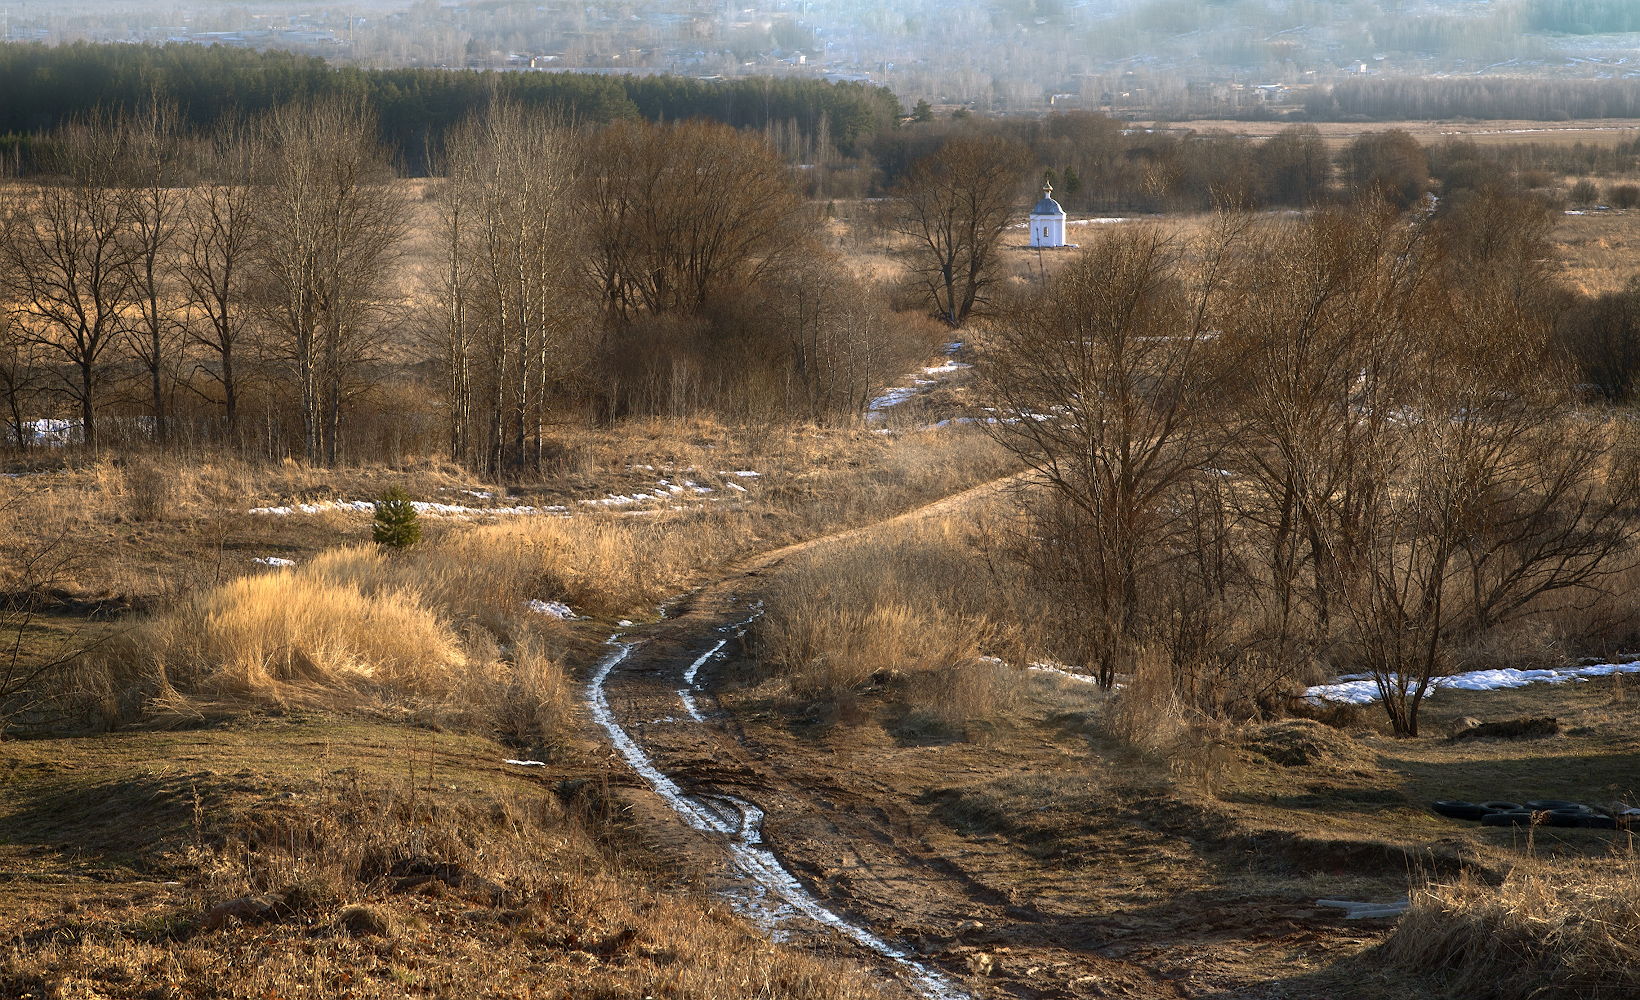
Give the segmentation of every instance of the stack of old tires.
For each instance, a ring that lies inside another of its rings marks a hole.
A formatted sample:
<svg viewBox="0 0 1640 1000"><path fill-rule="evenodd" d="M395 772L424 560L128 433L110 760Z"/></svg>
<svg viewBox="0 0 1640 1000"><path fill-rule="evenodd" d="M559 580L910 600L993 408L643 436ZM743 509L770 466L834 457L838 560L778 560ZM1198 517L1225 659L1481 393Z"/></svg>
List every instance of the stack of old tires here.
<svg viewBox="0 0 1640 1000"><path fill-rule="evenodd" d="M1439 800L1432 804L1433 812L1448 818L1480 822L1484 826L1541 826L1594 829L1629 829L1631 820L1640 819L1632 809L1616 817L1600 812L1586 805L1559 800L1533 800L1521 803L1494 800L1480 803L1452 800ZM1635 822L1635 828L1640 829L1640 822Z"/></svg>

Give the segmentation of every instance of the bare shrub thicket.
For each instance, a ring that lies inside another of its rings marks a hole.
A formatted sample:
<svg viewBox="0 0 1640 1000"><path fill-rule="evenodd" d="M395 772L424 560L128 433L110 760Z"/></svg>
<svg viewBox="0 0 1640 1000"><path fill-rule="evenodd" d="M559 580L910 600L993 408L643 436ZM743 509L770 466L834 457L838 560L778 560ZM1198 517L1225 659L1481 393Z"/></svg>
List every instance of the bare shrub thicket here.
<svg viewBox="0 0 1640 1000"><path fill-rule="evenodd" d="M894 322L879 291L853 273L843 257L820 247L818 212L803 203L790 171L767 140L704 122L667 126L620 124L595 135L583 164L581 231L591 249L585 268L589 293L602 309L606 333L597 357L596 385L614 413L685 415L713 412L735 419L846 419L861 414L874 396L935 345L916 325ZM680 161L696 165L690 172L674 169Z"/></svg>
<svg viewBox="0 0 1640 1000"><path fill-rule="evenodd" d="M1225 218L1217 241L1187 254L1156 234L1107 235L1042 296L1009 316L988 374L1000 420L988 428L1039 472L1018 554L1067 609L1058 638L1065 655L1113 683L1119 663L1158 643L1171 660L1175 690L1191 706L1239 715L1278 711L1297 687L1329 671L1366 670L1376 679L1385 711L1396 732L1416 736L1418 710L1433 681L1494 632L1611 590L1632 558L1636 449L1625 426L1578 411L1574 375L1552 350L1552 311L1537 279L1546 223L1535 203L1483 196L1445 220L1406 219L1379 203L1319 211L1301 221L1256 227Z"/></svg>

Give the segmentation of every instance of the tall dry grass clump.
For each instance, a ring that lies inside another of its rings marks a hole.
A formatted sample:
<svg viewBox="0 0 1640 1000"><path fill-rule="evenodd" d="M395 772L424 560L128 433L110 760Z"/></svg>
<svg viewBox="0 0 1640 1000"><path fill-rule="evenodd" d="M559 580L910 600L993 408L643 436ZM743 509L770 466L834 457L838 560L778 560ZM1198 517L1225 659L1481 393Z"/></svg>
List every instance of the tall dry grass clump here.
<svg viewBox="0 0 1640 1000"><path fill-rule="evenodd" d="M967 522L942 519L900 526L890 538L875 534L827 546L785 570L765 595L766 613L756 626L760 655L798 698L838 698L873 679L897 681L908 707L946 725L986 716L1009 704L1015 684L1014 669L994 657L1018 663L1023 639L1000 586L971 545Z"/></svg>
<svg viewBox="0 0 1640 1000"><path fill-rule="evenodd" d="M265 706L344 710L432 711L453 722L484 727L516 745L551 746L570 710L568 687L559 659L558 622L527 610L531 599L565 601L584 613L627 611L669 595L742 550L744 532L731 517L709 515L678 518L540 518L455 532L405 552L391 553L371 545L325 551L298 567L239 578L187 597L80 666L74 682L83 705L106 726L140 716L173 719Z"/></svg>
<svg viewBox="0 0 1640 1000"><path fill-rule="evenodd" d="M1151 750L1168 745L1177 738L1183 726L1183 708L1175 686L1171 660L1165 651L1148 646L1138 648L1127 658L1129 669L1120 675L1119 687L1108 704L1103 717L1103 727L1114 737L1137 748Z"/></svg>
<svg viewBox="0 0 1640 1000"><path fill-rule="evenodd" d="M1640 996L1640 863L1633 858L1580 861L1571 870L1519 867L1494 889L1467 873L1448 883L1427 882L1411 893L1411 908L1399 921L1383 952L1390 961L1411 971L1442 977L1453 995L1485 996L1506 1000L1533 998L1611 998Z"/></svg>
<svg viewBox="0 0 1640 1000"><path fill-rule="evenodd" d="M415 589L400 585L370 586L369 567L384 557L368 550L348 549L326 554L295 570L237 579L195 597L143 628L136 647L148 664L159 703L179 707L185 699L224 704L270 703L311 707L353 707L365 699L445 699L467 662L455 632Z"/></svg>

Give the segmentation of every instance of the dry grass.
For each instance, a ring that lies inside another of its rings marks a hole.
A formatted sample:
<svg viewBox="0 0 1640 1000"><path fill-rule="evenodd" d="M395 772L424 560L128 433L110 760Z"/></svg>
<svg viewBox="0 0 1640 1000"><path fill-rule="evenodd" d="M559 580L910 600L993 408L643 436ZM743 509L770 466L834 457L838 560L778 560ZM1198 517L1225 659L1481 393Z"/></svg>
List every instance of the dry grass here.
<svg viewBox="0 0 1640 1000"><path fill-rule="evenodd" d="M1005 624L1007 605L987 567L972 548L968 523L950 517L907 526L887 539L875 535L823 547L782 572L765 597L767 612L757 629L764 661L787 677L796 692L822 694L859 685L877 673L944 672L998 650L1016 637Z"/></svg>
<svg viewBox="0 0 1640 1000"><path fill-rule="evenodd" d="M1440 978L1454 994L1494 997L1504 1000L1563 997L1591 998L1636 996L1640 989L1640 866L1631 855L1545 869L1524 861L1498 886L1489 885L1467 873L1447 882L1426 881L1412 892L1412 906L1384 947L1385 957L1404 968Z"/></svg>
<svg viewBox="0 0 1640 1000"><path fill-rule="evenodd" d="M85 998L346 996L364 998L409 996L770 997L836 1000L877 994L864 975L837 961L771 943L717 900L690 890L687 874L651 865L627 843L620 804L599 782L574 778L556 795L529 773L497 774L494 744L372 727L293 724L261 725L252 741L231 729L202 732L188 741L182 760L209 760L210 770L176 773L177 745L167 736L32 747L67 766L47 779L12 782L0 804L17 844L52 837L72 839L77 848L0 909L0 995ZM141 830L141 847L170 884L106 874L120 850L96 820L99 800L117 800L120 831ZM276 906L270 921L209 916L220 903L255 897ZM63 877L80 858L102 867L99 881ZM30 868L40 868L40 850L9 849ZM324 752L307 749L322 734Z"/></svg>
<svg viewBox="0 0 1640 1000"><path fill-rule="evenodd" d="M1164 651L1142 646L1129 657L1128 669L1120 674L1119 686L1101 719L1104 730L1123 742L1144 750L1153 750L1174 744L1183 728L1183 709L1176 691L1171 661Z"/></svg>
<svg viewBox="0 0 1640 1000"><path fill-rule="evenodd" d="M1560 216L1552 236L1564 269L1564 278L1576 289L1590 295L1622 290L1640 269L1640 210L1617 210L1613 209L1572 216Z"/></svg>
<svg viewBox="0 0 1640 1000"><path fill-rule="evenodd" d="M310 531L317 551L279 549L300 564L277 571L242 565L222 573L225 543L218 539L216 561L148 603L155 612L112 646L84 658L68 681L69 704L95 728L218 717L253 707L428 713L530 746L552 746L567 710L560 661L576 637L569 626L528 610L530 600L563 601L584 615L650 617L656 605L759 549L878 517L964 488L1006 469L1005 460L972 431L886 436L863 430L769 429L755 445L709 438L713 424L646 422L580 466L640 469L639 478L667 477L711 484L725 501L555 516L519 515L488 524L426 518L428 542L394 555L368 545L323 546L322 538L352 540L368 529L368 513L236 517L256 529ZM110 510L128 512L133 481L151 495L164 467L152 458L130 468L104 462L64 475L79 480L63 489L20 481L39 504L13 504L9 515L47 511L59 526L107 524ZM209 536L189 514L207 496L243 496L221 483L234 477L214 468L172 466L167 500L149 507L159 526L137 530ZM277 483L281 499L320 498L327 487L303 482L319 472L287 464L265 472L258 489ZM430 499L446 499L453 470L432 466L403 477ZM976 625L952 632L955 646L973 646ZM62 715L23 717L20 724L62 724ZM388 478L386 469L341 474L365 477ZM39 528L35 537L47 549L54 539ZM65 576L85 571L70 557ZM759 476L735 476L749 465ZM522 498L544 507L547 497Z"/></svg>

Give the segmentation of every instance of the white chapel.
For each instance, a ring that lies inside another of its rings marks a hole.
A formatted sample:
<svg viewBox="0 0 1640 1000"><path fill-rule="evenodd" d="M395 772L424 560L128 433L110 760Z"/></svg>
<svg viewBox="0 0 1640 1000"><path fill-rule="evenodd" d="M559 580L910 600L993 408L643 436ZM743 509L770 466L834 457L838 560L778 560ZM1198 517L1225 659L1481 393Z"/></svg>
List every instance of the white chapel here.
<svg viewBox="0 0 1640 1000"><path fill-rule="evenodd" d="M1051 198L1052 188L1051 183L1044 183L1043 197L1030 212L1031 247L1065 247L1066 213L1057 202Z"/></svg>

